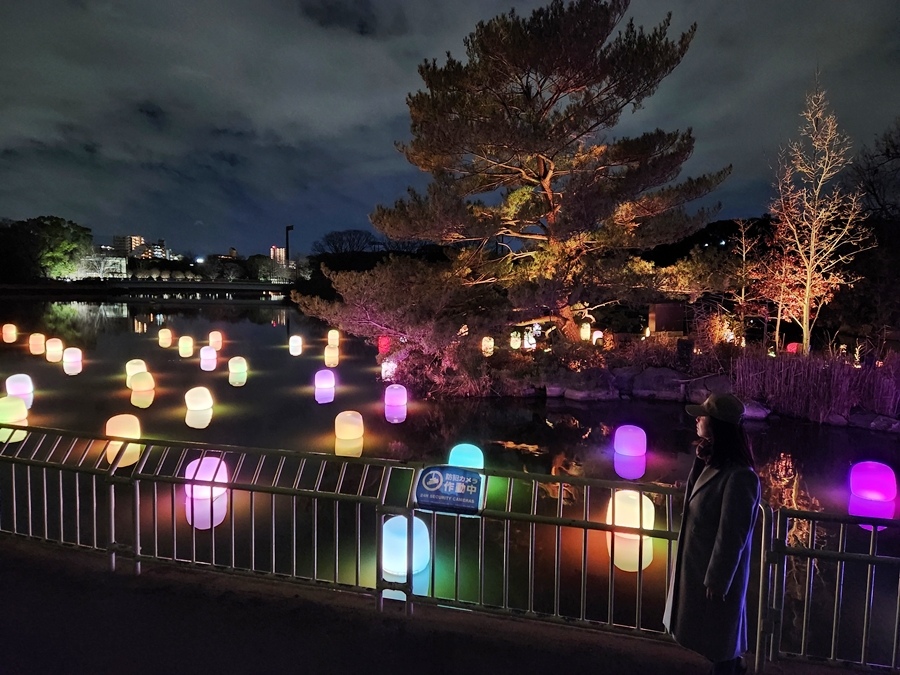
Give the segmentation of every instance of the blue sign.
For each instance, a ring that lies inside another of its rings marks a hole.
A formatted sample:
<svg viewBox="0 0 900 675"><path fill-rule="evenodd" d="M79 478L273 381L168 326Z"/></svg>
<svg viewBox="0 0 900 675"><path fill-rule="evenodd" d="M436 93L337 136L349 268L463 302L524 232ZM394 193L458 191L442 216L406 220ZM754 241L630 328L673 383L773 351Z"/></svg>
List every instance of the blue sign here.
<svg viewBox="0 0 900 675"><path fill-rule="evenodd" d="M477 513L482 509L484 476L474 470L451 466L433 466L422 469L416 487L416 500L418 508L459 513Z"/></svg>

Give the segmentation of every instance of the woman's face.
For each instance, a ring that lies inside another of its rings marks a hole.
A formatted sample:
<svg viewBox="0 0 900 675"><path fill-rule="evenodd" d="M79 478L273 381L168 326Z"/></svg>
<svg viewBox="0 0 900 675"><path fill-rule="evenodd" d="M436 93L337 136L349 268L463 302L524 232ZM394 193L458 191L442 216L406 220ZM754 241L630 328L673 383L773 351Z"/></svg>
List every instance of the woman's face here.
<svg viewBox="0 0 900 675"><path fill-rule="evenodd" d="M708 416L698 416L696 419L696 432L699 438L711 440L710 419Z"/></svg>

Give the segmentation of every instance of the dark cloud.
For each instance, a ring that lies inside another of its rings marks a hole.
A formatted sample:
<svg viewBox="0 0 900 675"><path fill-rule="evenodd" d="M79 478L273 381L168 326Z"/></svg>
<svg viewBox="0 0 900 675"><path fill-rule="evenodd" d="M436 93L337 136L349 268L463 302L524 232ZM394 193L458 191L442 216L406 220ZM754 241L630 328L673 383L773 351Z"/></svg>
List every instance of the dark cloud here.
<svg viewBox="0 0 900 675"><path fill-rule="evenodd" d="M405 95L421 86L415 67L424 59L463 54L462 39L482 20L509 9L509 0L158 0L152 4L135 0L31 0L0 5L0 217L22 218L51 212L92 227L99 242L115 234L138 233L198 252L234 247L250 255L282 240L284 224L294 224L293 247L302 251L328 230L364 227L375 204L393 201L424 178L393 147L409 134ZM649 128L693 128L698 144L685 172L691 175L733 163L735 173L714 197L723 204L723 215L750 216L765 212L779 147L796 134L805 92L811 88L817 68L841 124L859 146L887 128L900 111L896 74L900 69L900 4L894 0L869 0L864 4L833 0L793 0L788 3L724 3L719 0L634 1L631 9L637 23L652 27L672 10L674 35L696 21L699 30L687 58L640 111L624 116L617 134L635 134ZM523 16L543 2L533 0L515 5Z"/></svg>

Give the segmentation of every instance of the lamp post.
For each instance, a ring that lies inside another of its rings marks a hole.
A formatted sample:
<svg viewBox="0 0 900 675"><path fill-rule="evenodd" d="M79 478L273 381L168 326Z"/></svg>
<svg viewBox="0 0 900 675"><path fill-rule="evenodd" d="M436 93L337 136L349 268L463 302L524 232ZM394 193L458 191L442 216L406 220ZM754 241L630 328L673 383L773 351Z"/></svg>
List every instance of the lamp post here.
<svg viewBox="0 0 900 675"><path fill-rule="evenodd" d="M286 269L289 269L290 260L289 249L289 233L294 229L294 225L286 225L285 228L285 265Z"/></svg>

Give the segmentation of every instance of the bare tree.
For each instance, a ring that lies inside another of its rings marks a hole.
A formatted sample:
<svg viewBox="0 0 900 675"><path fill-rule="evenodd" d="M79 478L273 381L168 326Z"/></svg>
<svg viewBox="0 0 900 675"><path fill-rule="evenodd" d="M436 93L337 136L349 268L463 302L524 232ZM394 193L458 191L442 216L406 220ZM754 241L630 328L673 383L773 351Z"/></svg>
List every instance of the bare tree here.
<svg viewBox="0 0 900 675"><path fill-rule="evenodd" d="M330 232L312 244L311 251L315 254L343 254L363 252L371 250L378 241L374 234L365 230L351 229Z"/></svg>
<svg viewBox="0 0 900 675"><path fill-rule="evenodd" d="M900 117L897 117L889 129L876 139L872 148L864 145L848 172L851 181L863 190L863 203L868 213L873 217L887 221L900 221Z"/></svg>
<svg viewBox="0 0 900 675"><path fill-rule="evenodd" d="M799 321L803 334L803 353L809 354L810 335L819 310L839 287L853 283L854 278L848 271L848 265L857 253L875 245L870 232L863 224L862 190L843 188L835 178L849 164L850 140L839 132L835 115L829 111L825 94L818 85L806 98L806 107L801 115L800 140L791 142L782 153L776 186L777 196L769 209L779 222L775 241L796 269L799 286L796 290L800 312Z"/></svg>

